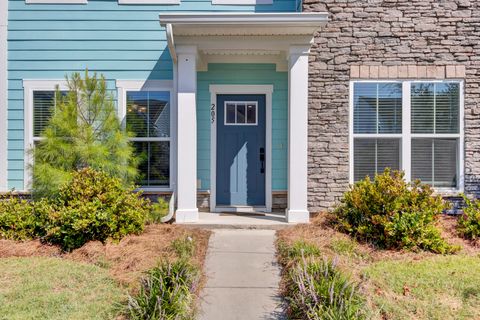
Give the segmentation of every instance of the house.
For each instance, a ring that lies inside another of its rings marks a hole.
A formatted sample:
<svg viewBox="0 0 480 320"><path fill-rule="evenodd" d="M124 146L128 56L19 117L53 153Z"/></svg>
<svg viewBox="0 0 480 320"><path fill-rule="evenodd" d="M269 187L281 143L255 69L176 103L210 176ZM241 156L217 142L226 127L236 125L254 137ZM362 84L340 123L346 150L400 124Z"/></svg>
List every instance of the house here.
<svg viewBox="0 0 480 320"><path fill-rule="evenodd" d="M65 91L64 75L87 68L104 74L117 102L118 114L135 136L132 140L137 150L148 155L140 167L144 177L139 182L146 192L177 195L177 222L196 222L199 209L214 212L251 210L258 211L285 210L288 222L308 222L309 213L331 208L350 184L368 175L372 176L387 167L404 170L406 180L421 179L446 196L454 196L464 191L470 194L479 194L480 160L480 6L478 1L335 0L172 0L7 0L0 5L0 192L12 189L27 191L31 181L28 166L32 160L27 152L41 136L41 132L55 103L52 92L57 84Z"/></svg>

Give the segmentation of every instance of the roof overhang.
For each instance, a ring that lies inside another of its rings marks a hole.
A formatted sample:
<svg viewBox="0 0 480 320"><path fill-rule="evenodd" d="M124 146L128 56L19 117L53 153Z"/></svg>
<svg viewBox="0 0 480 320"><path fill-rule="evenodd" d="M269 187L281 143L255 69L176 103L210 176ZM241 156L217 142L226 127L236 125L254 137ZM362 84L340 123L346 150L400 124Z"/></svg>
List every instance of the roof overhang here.
<svg viewBox="0 0 480 320"><path fill-rule="evenodd" d="M312 35L324 24L328 21L328 13L323 12L305 13L299 13L295 12L287 13L232 13L215 12L211 13L163 13L159 15L161 26L172 25L174 34L187 36L208 35L303 35L309 34Z"/></svg>
<svg viewBox="0 0 480 320"><path fill-rule="evenodd" d="M166 30L169 49L174 62L176 62L176 48L180 45L193 45L198 49L200 62L198 67L202 70L208 62L220 62L231 61L235 56L236 62L244 62L253 61L260 62L271 61L277 64L277 68L285 69L286 54L291 46L303 46L309 50L315 32L328 22L328 12L302 13L293 12L287 13L237 13L233 12L187 13L163 13L159 15L160 23Z"/></svg>

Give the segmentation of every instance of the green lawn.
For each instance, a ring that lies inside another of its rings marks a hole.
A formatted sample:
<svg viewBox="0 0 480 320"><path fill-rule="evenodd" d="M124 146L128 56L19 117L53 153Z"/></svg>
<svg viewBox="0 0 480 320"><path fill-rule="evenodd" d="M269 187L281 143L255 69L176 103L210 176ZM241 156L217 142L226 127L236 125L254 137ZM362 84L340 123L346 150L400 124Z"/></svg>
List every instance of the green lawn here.
<svg viewBox="0 0 480 320"><path fill-rule="evenodd" d="M115 310L124 297L124 292L108 275L108 270L96 266L79 263L57 258L49 258L35 257L33 258L6 258L0 259L0 319L14 320L43 319L111 319L115 316Z"/></svg>
<svg viewBox="0 0 480 320"><path fill-rule="evenodd" d="M373 285L371 297L379 312L389 319L480 319L480 256L462 256L436 256L421 260L395 261L381 261L373 263L364 270L366 277Z"/></svg>

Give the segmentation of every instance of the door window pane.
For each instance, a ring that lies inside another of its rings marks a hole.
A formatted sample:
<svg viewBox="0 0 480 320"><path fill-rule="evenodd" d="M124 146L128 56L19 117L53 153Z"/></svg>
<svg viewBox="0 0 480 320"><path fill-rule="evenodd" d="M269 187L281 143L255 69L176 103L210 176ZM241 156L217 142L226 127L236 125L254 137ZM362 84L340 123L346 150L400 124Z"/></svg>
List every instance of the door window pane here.
<svg viewBox="0 0 480 320"><path fill-rule="evenodd" d="M244 124L246 119L246 113L245 104L237 104L237 119L236 123L240 124Z"/></svg>
<svg viewBox="0 0 480 320"><path fill-rule="evenodd" d="M236 105L234 104L227 104L226 107L226 123L229 124L235 124L236 120Z"/></svg>
<svg viewBox="0 0 480 320"><path fill-rule="evenodd" d="M247 123L251 124L255 124L257 121L256 116L256 105L254 104L247 104Z"/></svg>

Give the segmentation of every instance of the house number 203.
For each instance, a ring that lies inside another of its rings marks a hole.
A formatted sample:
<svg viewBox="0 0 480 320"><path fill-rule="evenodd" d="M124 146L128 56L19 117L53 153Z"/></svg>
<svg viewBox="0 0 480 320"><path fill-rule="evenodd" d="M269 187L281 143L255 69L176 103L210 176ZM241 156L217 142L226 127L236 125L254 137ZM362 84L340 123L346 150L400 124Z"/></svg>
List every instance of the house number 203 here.
<svg viewBox="0 0 480 320"><path fill-rule="evenodd" d="M215 121L215 108L216 108L215 104L212 104L211 107L211 113L210 111L211 117L211 123L213 124Z"/></svg>

